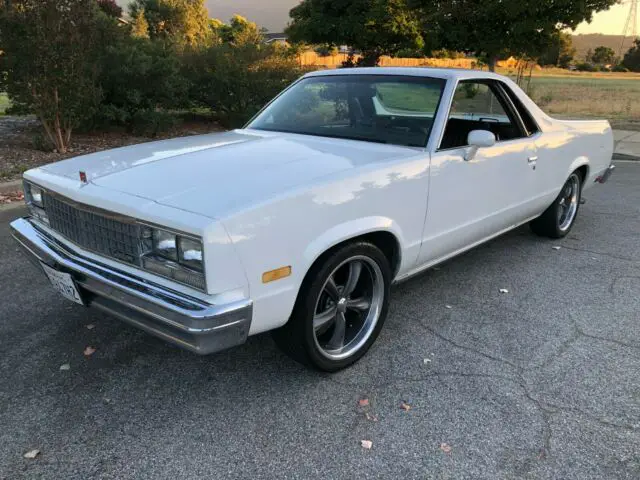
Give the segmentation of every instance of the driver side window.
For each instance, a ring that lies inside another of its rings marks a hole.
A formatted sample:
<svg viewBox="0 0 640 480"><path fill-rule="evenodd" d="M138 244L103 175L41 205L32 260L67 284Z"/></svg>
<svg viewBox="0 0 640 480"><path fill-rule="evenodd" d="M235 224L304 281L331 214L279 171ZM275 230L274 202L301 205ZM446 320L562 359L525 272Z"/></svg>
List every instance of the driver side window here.
<svg viewBox="0 0 640 480"><path fill-rule="evenodd" d="M495 135L498 142L525 137L513 115L500 96L491 82L461 81L455 91L440 149L458 148L467 146L467 138L469 133L474 130L486 130L491 132Z"/></svg>

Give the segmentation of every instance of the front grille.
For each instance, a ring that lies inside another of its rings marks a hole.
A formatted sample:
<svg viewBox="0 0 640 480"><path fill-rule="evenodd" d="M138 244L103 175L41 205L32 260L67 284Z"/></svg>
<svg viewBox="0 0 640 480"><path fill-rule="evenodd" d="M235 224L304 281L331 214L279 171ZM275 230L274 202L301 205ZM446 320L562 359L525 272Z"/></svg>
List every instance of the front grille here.
<svg viewBox="0 0 640 480"><path fill-rule="evenodd" d="M117 220L108 216L93 212L87 209L79 208L53 195L45 193L44 198L44 207L49 219L51 228L73 242L82 247L95 252L130 264L139 265L141 249L140 242L140 227L135 223L129 223Z"/></svg>

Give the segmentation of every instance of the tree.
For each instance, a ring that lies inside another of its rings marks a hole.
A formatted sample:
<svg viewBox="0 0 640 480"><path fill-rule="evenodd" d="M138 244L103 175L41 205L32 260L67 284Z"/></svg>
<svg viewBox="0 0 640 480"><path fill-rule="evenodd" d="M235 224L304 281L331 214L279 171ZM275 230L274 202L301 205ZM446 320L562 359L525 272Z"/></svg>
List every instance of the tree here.
<svg viewBox="0 0 640 480"><path fill-rule="evenodd" d="M130 16L136 20L142 15L147 22L148 34L151 39L166 39L178 45L188 45L193 46L205 43L210 39L211 30L209 24L209 16L203 0L134 0L130 5L129 10Z"/></svg>
<svg viewBox="0 0 640 480"><path fill-rule="evenodd" d="M149 38L149 25L144 14L144 9L140 9L135 16L132 21L132 26L131 33L134 38Z"/></svg>
<svg viewBox="0 0 640 480"><path fill-rule="evenodd" d="M106 17L99 9L95 0L13 0L0 9L0 44L4 53L2 59L4 75L0 80L0 89L8 92L14 106L26 111L35 112L42 124L48 138L60 153L67 152L73 130L94 111L100 99L100 90L97 84L99 68L100 47L106 43L109 32L118 30L113 20Z"/></svg>
<svg viewBox="0 0 640 480"><path fill-rule="evenodd" d="M600 65L609 65L615 63L616 56L614 50L608 47L602 46L598 46L594 51L591 56L590 60L593 64Z"/></svg>
<svg viewBox="0 0 640 480"><path fill-rule="evenodd" d="M575 58L576 50L573 46L571 33L566 32L559 32L552 37L552 42L539 58L539 64L544 66L549 65L567 69Z"/></svg>
<svg viewBox="0 0 640 480"><path fill-rule="evenodd" d="M424 20L424 30L432 32L443 47L468 52L474 52L486 58L490 70L495 70L497 59L503 56L522 56L537 57L546 50L559 32L565 29L573 29L583 21L590 21L594 12L607 9L619 0L412 0L414 5L422 10L420 17Z"/></svg>
<svg viewBox="0 0 640 480"><path fill-rule="evenodd" d="M629 70L635 72L640 72L640 39L636 39L633 46L630 48L623 58L622 65Z"/></svg>
<svg viewBox="0 0 640 480"><path fill-rule="evenodd" d="M107 15L114 18L120 18L122 15L122 8L113 0L97 0L98 5L103 12Z"/></svg>
<svg viewBox="0 0 640 480"><path fill-rule="evenodd" d="M286 51L273 45L255 44L245 44L236 46L231 43L224 43L203 49L195 49L185 54L185 77L189 79L191 89L190 97L197 105L211 109L222 124L229 127L237 127L242 125L252 117L264 105L293 81L300 76L302 72L295 58L288 55Z"/></svg>
<svg viewBox="0 0 640 480"><path fill-rule="evenodd" d="M247 19L239 15L234 15L228 25L216 19L211 19L210 24L213 31L213 35L222 42L228 43L236 46L249 45L258 45L262 43L264 39L263 34L261 30L256 23L248 21Z"/></svg>
<svg viewBox="0 0 640 480"><path fill-rule="evenodd" d="M363 54L359 64L371 66L376 65L382 55L392 55L402 49L423 49L424 41L420 29L420 22L416 12L409 8L406 0L304 0L289 12L292 20L286 31L291 41L315 44L325 44L333 46L348 45Z"/></svg>

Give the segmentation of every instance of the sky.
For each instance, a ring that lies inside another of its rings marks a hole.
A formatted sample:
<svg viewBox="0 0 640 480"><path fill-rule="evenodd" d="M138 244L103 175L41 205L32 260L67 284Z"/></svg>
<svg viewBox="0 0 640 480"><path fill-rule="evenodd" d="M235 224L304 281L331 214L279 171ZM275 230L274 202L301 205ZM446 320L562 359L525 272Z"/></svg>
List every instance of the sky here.
<svg viewBox="0 0 640 480"><path fill-rule="evenodd" d="M226 21L236 12L242 15L273 32L280 32L288 22L288 11L300 1L298 0L205 0L211 16ZM618 35L622 34L629 9L629 2L614 7L608 11L596 14L591 24L585 23L579 26L575 33L600 33ZM129 0L116 0L119 4L124 5ZM640 33L640 24L637 29Z"/></svg>
<svg viewBox="0 0 640 480"><path fill-rule="evenodd" d="M585 22L579 26L575 33L581 34L594 33L603 33L608 34L621 35L626 23L627 16L629 12L630 4L626 3L612 7L610 10L598 13L594 17L593 23L589 24ZM637 29L640 33L640 24Z"/></svg>

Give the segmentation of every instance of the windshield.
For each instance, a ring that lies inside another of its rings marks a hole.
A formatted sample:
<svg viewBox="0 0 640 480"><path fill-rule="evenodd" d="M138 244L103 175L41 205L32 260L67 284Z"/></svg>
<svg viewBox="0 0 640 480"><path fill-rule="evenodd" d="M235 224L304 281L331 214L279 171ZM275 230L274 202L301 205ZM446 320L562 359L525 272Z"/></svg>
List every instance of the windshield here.
<svg viewBox="0 0 640 480"><path fill-rule="evenodd" d="M424 77L373 75L351 75L353 74L306 78L293 85L261 112L247 127L253 129L351 139L416 147L425 147L430 133L434 118L446 80Z"/></svg>

